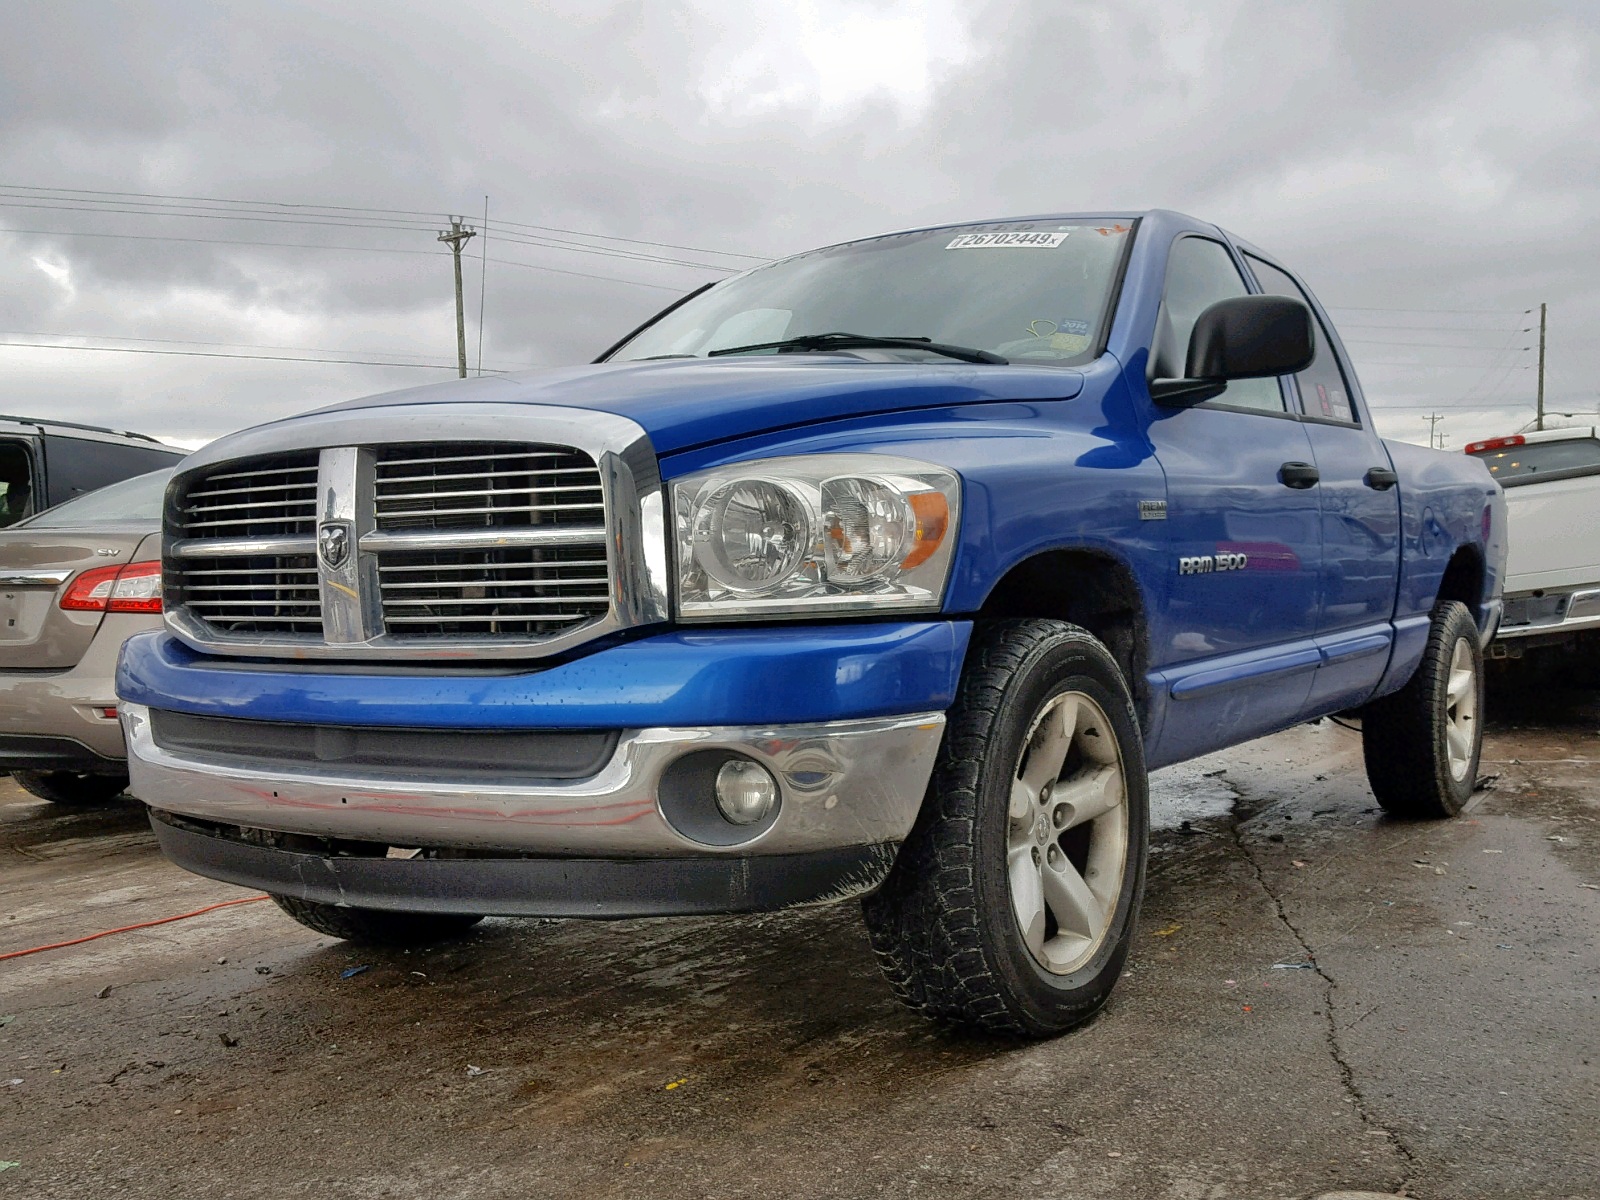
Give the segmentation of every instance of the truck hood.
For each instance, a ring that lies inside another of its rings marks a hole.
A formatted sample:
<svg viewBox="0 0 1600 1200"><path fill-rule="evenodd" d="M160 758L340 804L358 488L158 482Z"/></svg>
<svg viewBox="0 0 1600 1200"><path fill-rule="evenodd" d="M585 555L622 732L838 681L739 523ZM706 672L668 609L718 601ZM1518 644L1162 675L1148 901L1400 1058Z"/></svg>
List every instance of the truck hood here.
<svg viewBox="0 0 1600 1200"><path fill-rule="evenodd" d="M881 413L1002 401L1018 402L1071 399L1083 389L1084 376L1076 370L1016 365L874 362L841 353L707 359L680 359L604 364L453 381L362 398L317 411L326 412L459 401L552 405L611 413L632 419L645 429L659 455L782 428Z"/></svg>

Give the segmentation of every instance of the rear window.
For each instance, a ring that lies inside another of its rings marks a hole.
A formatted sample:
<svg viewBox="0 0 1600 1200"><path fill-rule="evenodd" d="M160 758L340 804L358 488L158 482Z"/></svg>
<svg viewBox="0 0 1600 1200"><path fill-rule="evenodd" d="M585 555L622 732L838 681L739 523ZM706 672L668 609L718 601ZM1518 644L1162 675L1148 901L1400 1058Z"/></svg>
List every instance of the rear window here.
<svg viewBox="0 0 1600 1200"><path fill-rule="evenodd" d="M1478 452L1473 455L1484 461L1494 477L1504 483L1512 478L1532 483L1535 477L1562 474L1600 473L1600 440L1586 438L1573 440L1533 443Z"/></svg>
<svg viewBox="0 0 1600 1200"><path fill-rule="evenodd" d="M90 525L136 523L143 524L160 524L165 487L173 473L172 468L155 471L113 484L51 508L26 523L29 528L64 528Z"/></svg>

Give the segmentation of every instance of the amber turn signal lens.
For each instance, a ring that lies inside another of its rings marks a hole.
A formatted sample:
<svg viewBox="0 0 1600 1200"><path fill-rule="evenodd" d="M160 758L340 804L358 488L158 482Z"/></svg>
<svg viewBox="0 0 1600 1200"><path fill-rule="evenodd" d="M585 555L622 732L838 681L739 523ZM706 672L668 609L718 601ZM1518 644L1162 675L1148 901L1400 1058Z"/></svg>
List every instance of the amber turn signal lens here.
<svg viewBox="0 0 1600 1200"><path fill-rule="evenodd" d="M900 564L902 568L908 570L925 562L936 552L947 532L949 524L949 506L945 495L931 491L912 495L908 499L916 520L912 548Z"/></svg>

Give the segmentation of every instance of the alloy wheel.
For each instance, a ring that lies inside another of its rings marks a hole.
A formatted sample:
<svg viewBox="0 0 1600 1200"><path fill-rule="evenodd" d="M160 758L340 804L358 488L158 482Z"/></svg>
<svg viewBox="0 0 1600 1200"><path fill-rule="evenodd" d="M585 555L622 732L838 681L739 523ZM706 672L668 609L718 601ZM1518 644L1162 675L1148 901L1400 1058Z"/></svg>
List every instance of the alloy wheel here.
<svg viewBox="0 0 1600 1200"><path fill-rule="evenodd" d="M1084 693L1068 691L1052 697L1036 715L1013 775L1008 822L1008 873L1013 912L1024 941L1037 963L1054 974L1068 974L1085 965L1103 941L1111 924L1126 867L1129 835L1124 767L1110 724L1098 704Z"/></svg>

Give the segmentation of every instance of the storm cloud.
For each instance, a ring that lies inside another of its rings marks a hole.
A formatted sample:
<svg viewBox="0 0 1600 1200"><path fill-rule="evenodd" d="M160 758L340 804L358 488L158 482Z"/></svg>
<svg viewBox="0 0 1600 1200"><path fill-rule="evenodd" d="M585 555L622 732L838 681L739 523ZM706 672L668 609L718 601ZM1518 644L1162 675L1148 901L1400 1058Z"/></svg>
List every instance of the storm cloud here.
<svg viewBox="0 0 1600 1200"><path fill-rule="evenodd" d="M1424 414L1440 411L1450 446L1531 420L1538 302L1550 302L1549 408L1600 416L1600 351L1587 333L1600 317L1600 182L1596 20L1586 5L1435 2L982 3L808 0L426 5L411 2L256 5L52 2L14 8L0 53L0 411L105 423L193 441L325 403L447 376L456 354L450 258L435 237L449 213L488 228L466 251L470 359L476 364L481 286L483 367L502 370L585 361L677 293L764 258L894 227L1035 213L1173 207L1219 223L1294 265L1334 311L1386 434L1425 442ZM231 354L414 364L389 366L222 357Z"/></svg>

